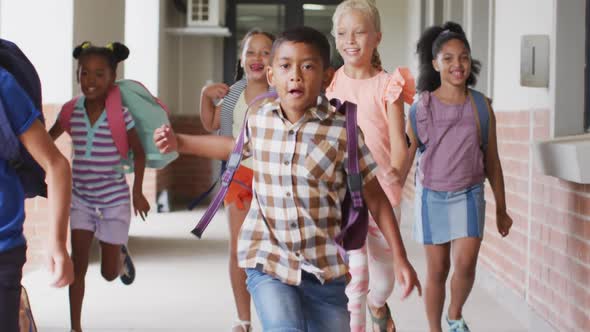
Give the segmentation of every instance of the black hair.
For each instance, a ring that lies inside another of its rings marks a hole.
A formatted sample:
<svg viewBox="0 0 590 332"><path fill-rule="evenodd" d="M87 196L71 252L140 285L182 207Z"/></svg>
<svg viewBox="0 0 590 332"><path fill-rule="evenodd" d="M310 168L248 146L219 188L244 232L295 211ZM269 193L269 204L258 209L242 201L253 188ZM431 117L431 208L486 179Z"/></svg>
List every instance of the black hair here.
<svg viewBox="0 0 590 332"><path fill-rule="evenodd" d="M124 44L117 42L111 43L104 47L94 46L90 42L86 41L79 45L74 48L73 53L73 57L80 62L83 57L90 55L96 55L103 56L107 61L114 73L116 73L118 63L126 59L129 55L129 50Z"/></svg>
<svg viewBox="0 0 590 332"><path fill-rule="evenodd" d="M246 33L240 42L239 49L239 56L236 64L236 68L234 80L238 81L242 79L244 75L244 71L241 65L241 56L243 51L243 47L245 46L247 40L251 37L257 35L263 35L270 39L271 44L275 42L275 37L272 33L265 32L258 28L252 28Z"/></svg>
<svg viewBox="0 0 590 332"><path fill-rule="evenodd" d="M284 42L302 43L306 44L314 48L320 55L324 70L330 66L330 52L331 50L329 42L325 35L319 31L310 27L302 26L286 30L280 34L273 44L271 55L271 64L272 62L276 51Z"/></svg>
<svg viewBox="0 0 590 332"><path fill-rule="evenodd" d="M440 51L444 44L451 40L456 39L461 41L468 50L471 57L471 48L461 25L449 21L440 26L433 26L427 29L421 36L417 44L417 53L419 60L419 71L417 87L418 92L429 91L434 91L441 85L440 74L434 68L432 62ZM480 72L481 64L478 60L471 58L471 72L466 82L466 86L474 86L477 81L477 76Z"/></svg>

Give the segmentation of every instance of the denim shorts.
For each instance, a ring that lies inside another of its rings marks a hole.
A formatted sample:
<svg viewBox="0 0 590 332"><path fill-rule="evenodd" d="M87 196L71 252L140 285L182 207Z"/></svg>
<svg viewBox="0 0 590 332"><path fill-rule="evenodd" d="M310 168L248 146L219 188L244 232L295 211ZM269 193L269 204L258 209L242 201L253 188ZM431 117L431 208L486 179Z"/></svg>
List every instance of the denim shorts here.
<svg viewBox="0 0 590 332"><path fill-rule="evenodd" d="M269 332L294 332L298 331L313 332L343 332L350 331L350 316L347 308L348 300L345 294L346 281L344 276L323 284L312 274L303 271L301 285L295 286L286 284L271 276L256 269L246 269L247 278L246 283L255 305L258 316L263 326L263 330Z"/></svg>

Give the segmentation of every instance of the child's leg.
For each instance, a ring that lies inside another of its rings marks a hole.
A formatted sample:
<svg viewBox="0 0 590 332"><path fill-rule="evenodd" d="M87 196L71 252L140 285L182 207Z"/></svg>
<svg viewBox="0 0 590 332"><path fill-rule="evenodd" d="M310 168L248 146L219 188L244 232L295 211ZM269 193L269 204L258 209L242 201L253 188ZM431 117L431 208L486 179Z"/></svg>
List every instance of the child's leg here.
<svg viewBox="0 0 590 332"><path fill-rule="evenodd" d="M393 253L386 240L371 215L369 225L369 232L367 240L369 276L369 292L367 298L368 307L374 317L381 318L386 318L388 309L385 305L387 300L393 291L395 281L393 265ZM394 323L392 319L388 319L387 326L388 331L393 331L394 327ZM373 330L379 331L377 324L373 324Z"/></svg>
<svg viewBox="0 0 590 332"><path fill-rule="evenodd" d="M97 229L95 235L100 242L101 248L101 273L104 279L108 281L114 280L121 274L122 266L122 259L121 246L128 242L128 238L131 216L130 204L129 203L111 207L98 209L99 222L97 224Z"/></svg>
<svg viewBox="0 0 590 332"><path fill-rule="evenodd" d="M258 316L263 326L263 330L268 332L275 331L305 331L305 319L298 287L288 285L270 276L255 269L246 269L248 290L252 296Z"/></svg>
<svg viewBox="0 0 590 332"><path fill-rule="evenodd" d="M244 321L251 321L251 312L250 304L251 298L246 286L246 274L243 269L238 266L237 251L237 245L239 232L246 216L250 205L250 201L244 202L243 210L234 204L229 205L227 210L229 218L230 239L229 272L233 293L239 320ZM244 330L240 326L240 331Z"/></svg>
<svg viewBox="0 0 590 332"><path fill-rule="evenodd" d="M26 247L23 245L0 253L0 324L2 331L19 331L19 313L21 290L22 269L26 259Z"/></svg>
<svg viewBox="0 0 590 332"><path fill-rule="evenodd" d="M309 273L303 272L302 281L300 288L302 295L302 305L306 322L307 332L343 332L350 331L350 315L347 308L347 304L348 300L345 293L346 283L346 278L342 277L332 281L321 284L315 276Z"/></svg>
<svg viewBox="0 0 590 332"><path fill-rule="evenodd" d="M94 235L92 231L77 229L73 229L71 232L71 258L73 262L74 272L74 281L69 287L70 312L71 328L77 331L81 331L81 314L82 306L85 290L85 276L87 271L89 258L89 251Z"/></svg>
<svg viewBox="0 0 590 332"><path fill-rule="evenodd" d="M462 319L462 309L470 293L474 283L476 271L476 267L478 255L481 243L481 238L468 237L454 240L452 244L452 253L454 270L451 281L451 299L448 314L449 319L454 320Z"/></svg>
<svg viewBox="0 0 590 332"><path fill-rule="evenodd" d="M369 277L367 259L367 250L366 246L361 249L348 251L349 261L349 267L351 279L346 287L346 294L348 298L348 309L350 313L350 328L352 332L364 332L366 328L366 304L369 281Z"/></svg>
<svg viewBox="0 0 590 332"><path fill-rule="evenodd" d="M439 245L425 245L425 249L427 264L427 277L424 292L424 298L427 316L431 332L442 332L441 319L445 298L445 286L450 267L450 243L446 243Z"/></svg>

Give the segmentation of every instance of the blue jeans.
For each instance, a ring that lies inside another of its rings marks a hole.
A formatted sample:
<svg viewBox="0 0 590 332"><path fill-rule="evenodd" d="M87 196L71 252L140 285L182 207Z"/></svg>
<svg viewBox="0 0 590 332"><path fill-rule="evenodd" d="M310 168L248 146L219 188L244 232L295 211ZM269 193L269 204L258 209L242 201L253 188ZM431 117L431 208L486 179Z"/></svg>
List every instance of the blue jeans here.
<svg viewBox="0 0 590 332"><path fill-rule="evenodd" d="M306 272L302 272L302 283L298 286L288 285L266 274L255 269L246 269L247 278L246 282L248 290L252 296L258 316L263 326L263 330L267 332L293 332L297 331L306 332L345 332L350 331L350 318L347 306L348 300L345 294L346 281L344 276L322 285L315 276Z"/></svg>

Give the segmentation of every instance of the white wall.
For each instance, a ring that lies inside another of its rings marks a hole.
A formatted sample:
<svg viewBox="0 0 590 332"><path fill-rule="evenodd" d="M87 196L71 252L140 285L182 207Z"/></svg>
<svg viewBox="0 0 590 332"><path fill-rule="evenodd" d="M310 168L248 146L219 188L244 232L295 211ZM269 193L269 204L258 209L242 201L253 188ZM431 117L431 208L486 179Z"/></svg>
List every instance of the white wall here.
<svg viewBox="0 0 590 332"><path fill-rule="evenodd" d="M517 1L497 0L495 10L495 40L493 80L494 102L494 110L499 111L515 111L537 109L552 109L552 100L549 88L533 88L520 86L520 48L521 36L527 34L545 34L551 36L554 24L554 0L521 0ZM550 44L555 42L550 36Z"/></svg>
<svg viewBox="0 0 590 332"><path fill-rule="evenodd" d="M73 0L53 0L49 1L27 0L5 0L0 2L0 36L16 43L23 51L35 66L41 78L44 104L62 103L72 97L71 81L72 73L72 64L73 12Z"/></svg>
<svg viewBox="0 0 590 332"><path fill-rule="evenodd" d="M130 56L125 62L124 77L140 81L155 95L158 95L158 82L159 38L160 4L159 0L125 0L125 44L130 48Z"/></svg>
<svg viewBox="0 0 590 332"><path fill-rule="evenodd" d="M159 87L159 96L169 107L174 114L198 114L200 92L206 81L211 80L218 82L222 81L223 67L223 39L219 37L210 37L190 35L184 35L180 36L171 34L165 31L165 27L177 27L185 25L186 18L173 7L170 1L160 0L160 38L158 83Z"/></svg>

